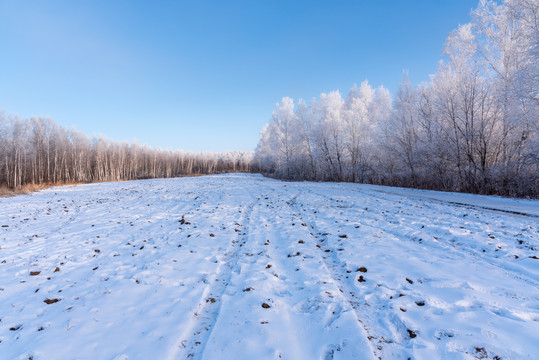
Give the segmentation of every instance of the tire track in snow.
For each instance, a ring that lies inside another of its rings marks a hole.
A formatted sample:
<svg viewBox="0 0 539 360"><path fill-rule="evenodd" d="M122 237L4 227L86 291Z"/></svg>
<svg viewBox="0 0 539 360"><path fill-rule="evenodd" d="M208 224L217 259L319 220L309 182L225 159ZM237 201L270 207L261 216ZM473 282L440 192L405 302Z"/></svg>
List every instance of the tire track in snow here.
<svg viewBox="0 0 539 360"><path fill-rule="evenodd" d="M518 271L508 269L504 267L503 258L497 261L484 256L476 256L476 252L462 245L457 248L451 246L440 241L438 241L434 244L429 244L431 250L433 250L433 245L441 254L448 251L460 259L475 258L482 264L493 269L503 271L510 277L535 285L536 283L525 275ZM413 241L406 241L402 235L407 233L394 230L398 228L411 232L419 230L405 225L405 224L417 219L410 216L406 217L405 221L400 221L398 225L393 225L389 226L392 222L381 216L371 216L370 219L381 224L385 224L385 227L381 226L366 225L361 221L361 227L370 227L383 233L388 234L397 240L418 246L421 244ZM402 334L395 336L391 345L395 345L399 346L399 343L395 344L395 338L406 339L406 326L398 316L391 316L394 314L387 314L390 316L386 319L391 323L395 323L395 328ZM312 225L313 233L319 235L314 237L320 239L318 244L323 250L325 245L325 249L330 249L331 252L327 255L333 258L338 258L333 248L329 247L327 243L328 239L316 226L314 221L308 225ZM332 204L336 199L316 193L309 189L305 189L310 193L317 197L322 198ZM343 204L349 209L357 209L359 205L340 199L338 204ZM409 340L404 343L404 348L401 348L401 354L407 350L411 353L414 349L409 345L413 342ZM396 357L399 351L388 354L384 352L382 355L383 358L392 358ZM336 262L337 272L346 270L343 263ZM366 194L381 201L390 202L395 202L388 199L376 197L372 194ZM449 215L453 218L459 219L454 213L449 212L439 211L445 215ZM430 234L421 230L421 236ZM425 251L425 248L418 248L418 251ZM335 209L343 209L339 206L336 206ZM380 334L385 330L382 326ZM490 311L497 311L493 307ZM306 203L314 203L312 200ZM371 313L377 309L371 309ZM341 270L337 267L342 265ZM366 308L369 313L369 309L364 306L362 307ZM397 351L398 347L393 346ZM333 266L332 261L329 266ZM381 318L380 313L377 318ZM368 318L363 320L368 322ZM403 207L409 206L405 204Z"/></svg>
<svg viewBox="0 0 539 360"><path fill-rule="evenodd" d="M221 316L217 319L204 351L204 358L213 359L225 358L302 359L374 359L368 340L354 316L351 308L339 294L338 288L331 280L317 254L318 249L310 245L305 233L305 229L286 202L294 192L274 189L260 196L260 204L253 208L248 242L242 247L239 265L240 270L233 273L222 304ZM229 344L222 337L229 332L236 335L237 340ZM315 325L320 334L310 334L305 331ZM257 330L246 331L251 323ZM265 302L269 307L260 307ZM252 344L259 344L254 349Z"/></svg>
<svg viewBox="0 0 539 360"><path fill-rule="evenodd" d="M191 320L191 324L184 333L179 341L173 348L168 358L181 359L202 359L205 347L221 311L222 298L225 293L231 278L233 271L237 270L237 265L242 248L249 238L251 218L252 211L258 200L256 200L242 208L241 224L244 231L238 233L238 236L231 241L216 274L210 281L210 285L204 290L202 297L198 304Z"/></svg>
<svg viewBox="0 0 539 360"><path fill-rule="evenodd" d="M473 258L487 266L503 271L508 275L517 279L525 282L532 286L539 287L539 283L534 279L534 275L524 268L514 269L507 268L508 263L501 257L496 257L486 256L472 247L472 248L461 242L452 242L448 244L440 240L436 239L429 244L430 250L435 248L442 252L449 252L461 259L469 258ZM386 225L384 226L377 226L370 224L362 224L363 227L368 227L375 229L392 236L400 241L405 241L401 236L407 232L414 233L420 232L422 238L433 238L433 236L426 231L406 225L418 220L417 216L405 215L403 212L402 219L398 219L398 226L399 231L395 231L391 221L381 216L375 217L371 216L372 221ZM451 224L455 224L462 220L452 212L439 207L435 207L435 214L443 214L446 227L450 228ZM358 196L366 195L379 201L392 202L398 201L394 199L380 198L369 192L360 191ZM311 194L322 198L329 202L334 201L334 199L307 189ZM416 199L425 205L431 205L438 201L422 198ZM339 202L347 205L347 207L353 209L358 206L340 198ZM379 192L388 195L406 199L408 197L386 192ZM441 204L447 205L455 207L459 205L448 202L440 201ZM412 241L407 242L415 244L423 250L420 243ZM449 216L455 220L453 221L448 220ZM402 207L410 207L406 203ZM435 221L440 221L440 215ZM385 207L390 209L393 205Z"/></svg>
<svg viewBox="0 0 539 360"><path fill-rule="evenodd" d="M271 196L276 193L275 187L267 193L260 195L259 199L264 202L266 206L260 206L256 212L256 220L253 226L254 230L249 244L252 253L257 255L251 257L251 265L256 265L256 258L264 258L271 268L270 273L273 273L273 279L286 284L284 293L278 294L269 292L268 302L272 303L276 294L279 298L279 301L286 301L285 298L290 298L298 285L291 276L291 272L287 270L283 263L287 256L278 254L278 249L284 246L284 244L276 244L276 232L274 231L277 221L278 203L281 197L277 195L277 201ZM288 358L300 359L303 352L304 344L300 341L298 337L286 337L286 344L281 343L274 349L273 359ZM286 334L291 334L296 330L287 309L279 309L279 313L283 326L282 331ZM269 267L263 269L269 271ZM282 348L287 348L287 352ZM266 214L267 210L270 214ZM272 288L271 284L268 288Z"/></svg>
<svg viewBox="0 0 539 360"><path fill-rule="evenodd" d="M288 245L297 243L289 237L285 237L286 241L282 241L282 234L286 230L280 229L276 236L274 231L267 230L272 229L280 225L276 218L276 211L280 211L280 215L285 215L283 209L289 208L290 215L295 215L286 202L283 194L278 194L276 203L272 203L272 209L273 213L267 217L261 217L260 221L261 233L261 239L266 239L265 246L267 250L263 252L268 258L268 263L271 267L273 276L285 285L285 289L284 294L277 294L281 302L293 301L304 296L308 296L308 292L304 291L303 284L312 282L311 274L305 274L298 266L290 262L300 257L300 252L294 253ZM298 337L290 337L286 339L289 352L279 349L275 352L280 359L282 354L286 358L300 359L305 352L303 349L306 344L301 341ZM294 304L288 303L289 307L279 311L284 324L283 331L289 334L294 333L297 329L298 324L292 323L291 314L285 313L294 308ZM322 350L319 358L325 360L332 360L336 351L340 351L343 346L344 339L340 339L340 343L327 343ZM336 318L330 320L324 319L318 324L328 329L331 324ZM336 315L334 311L334 316L341 316L340 312ZM338 291L336 285L334 291ZM312 299L306 299L303 301L309 301ZM317 299L323 301L328 299ZM328 342L334 339L327 339ZM275 190L271 193L275 194ZM344 303L342 307L346 307Z"/></svg>
<svg viewBox="0 0 539 360"><path fill-rule="evenodd" d="M480 211L485 210L501 213L508 214L530 218L539 218L539 215L518 211L512 210L508 210L486 206L447 200L444 200L432 198L427 198L410 194L402 194L394 193L390 191L380 190L371 190L384 194L391 195L400 197L411 198L418 200L425 200L442 204L450 204L452 205Z"/></svg>
<svg viewBox="0 0 539 360"><path fill-rule="evenodd" d="M299 218L312 231L308 231L310 241L313 245L320 249L323 253L320 257L324 266L340 293L344 301L348 303L356 319L363 329L370 345L371 351L375 358L381 359L384 357L394 358L400 354L407 353L406 349L402 345L397 343L392 339L394 335L376 325L370 318L374 316L376 319L376 314L371 314L373 310L361 297L356 294L356 289L341 278L346 274L346 266L338 258L334 249L329 246L327 236L319 230L314 221L306 216L302 215L303 210L298 208L297 203L297 198L300 193L288 200L288 204L293 210L293 214ZM403 323L399 327L406 329Z"/></svg>

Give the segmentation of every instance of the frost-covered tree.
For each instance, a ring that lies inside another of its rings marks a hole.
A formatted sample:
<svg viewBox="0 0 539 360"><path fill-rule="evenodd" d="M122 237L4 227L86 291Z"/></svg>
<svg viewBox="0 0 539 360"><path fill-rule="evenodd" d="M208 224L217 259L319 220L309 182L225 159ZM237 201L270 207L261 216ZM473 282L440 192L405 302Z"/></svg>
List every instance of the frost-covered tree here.
<svg viewBox="0 0 539 360"><path fill-rule="evenodd" d="M358 89L355 85L349 92L345 101L345 106L343 114L345 138L345 142L349 160L348 169L348 178L352 181L365 181L367 177L370 167L370 163L371 149L373 141L373 133L372 129L373 125L370 116L370 108L373 101L375 92L365 80Z"/></svg>
<svg viewBox="0 0 539 360"><path fill-rule="evenodd" d="M41 118L23 119L6 115L0 111L0 187L15 189L28 185L53 184L136 179L158 177L170 177L199 174L210 174L234 171L247 172L251 170L253 152L197 153L157 149L139 145L136 141L119 143L100 137L91 139L74 129L69 130L58 125L51 118Z"/></svg>
<svg viewBox="0 0 539 360"><path fill-rule="evenodd" d="M394 100L393 109L388 126L389 140L386 149L387 152L393 151L397 154L400 166L400 176L413 186L417 184L418 169L420 161L418 146L420 141L420 137L418 124L417 97L416 91L408 80L406 74Z"/></svg>
<svg viewBox="0 0 539 360"><path fill-rule="evenodd" d="M291 127L298 135L295 148L287 155L295 160L293 167L271 152L283 154L283 142L274 144L267 140L282 133L279 127L266 127L255 156L266 159L262 170L274 169L275 175L289 178L323 180L373 182L385 184L482 193L539 197L539 0L506 0L502 2L482 0L472 15L472 22L460 26L448 36L443 57L436 72L428 82L415 87L405 78L393 100L385 88L373 90L367 82L352 88L344 100L338 91L322 94L308 106L303 103L294 110L297 126Z"/></svg>
<svg viewBox="0 0 539 360"><path fill-rule="evenodd" d="M317 155L321 158L322 174L324 179L340 181L344 180L346 157L345 151L346 147L346 137L344 131L344 123L343 119L344 105L343 99L338 91L334 91L327 94L323 92L318 100L313 100L311 107L311 112L313 116L314 126L314 139L317 149Z"/></svg>
<svg viewBox="0 0 539 360"><path fill-rule="evenodd" d="M473 14L478 38L477 49L491 74L491 85L498 105L501 109L501 156L496 165L497 177L505 188L506 184L516 187L528 180L521 176L523 172L527 174L532 170L537 169L537 161L539 110L539 0L506 0L502 4L489 0L482 0Z"/></svg>

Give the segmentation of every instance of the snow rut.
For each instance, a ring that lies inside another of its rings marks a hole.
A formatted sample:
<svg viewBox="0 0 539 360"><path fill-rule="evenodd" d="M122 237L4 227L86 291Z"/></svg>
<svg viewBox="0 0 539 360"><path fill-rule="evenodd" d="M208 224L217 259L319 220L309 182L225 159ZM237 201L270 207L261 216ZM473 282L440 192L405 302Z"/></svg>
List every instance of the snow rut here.
<svg viewBox="0 0 539 360"><path fill-rule="evenodd" d="M378 277L375 289L371 285L357 286L359 291L354 294L348 292L362 322L380 344L382 358L393 358L398 354L415 355L418 351L417 344L426 344L430 347L438 346L445 336L450 340L455 334L440 323L429 340L427 328L408 314L419 311L429 318L439 316L450 317L446 314L462 311L462 307L444 299L435 293L425 294L425 287L448 289L459 285L474 291L471 299L484 296L498 298L504 301L521 297L518 291L501 289L491 290L482 282L466 281L466 276L449 281L441 279L439 272L425 272L435 260L449 263L467 261L470 266L483 268L489 272L530 284L535 285L537 277L530 266L520 269L510 254L516 248L505 240L508 249L482 252L482 248L493 242L494 237L484 231L490 229L502 239L511 239L511 235L528 228L524 216L520 224L515 221L514 227L508 227L501 214L472 214L453 205L437 206L429 201L413 201L397 196L389 199L362 192L355 194L334 192L331 197L324 194L317 194L308 187L305 192L307 204L294 204L298 213L303 215L313 231L313 236L321 250L327 251L326 260L329 268L337 277L344 272L346 263L338 259L340 239L335 242L335 229L346 229L348 233L366 235L365 240L353 235L356 250L364 249L371 253L378 242L388 247L387 252L405 253L411 261L404 261L391 253L375 252L385 257L376 262L382 263L393 260L394 264L388 264L396 270L397 278ZM310 194L323 199L322 227L318 227L311 214L304 207L316 203ZM481 305L487 311L501 317L516 318L519 310L501 311L496 302ZM480 346L471 349L465 347L455 348L447 341L447 349L467 354L477 352ZM521 253L527 253L533 258L534 247L530 245L531 252L520 247ZM399 284L399 276L403 280L406 273L412 274L404 280L410 284ZM529 224L530 239L533 243L533 225ZM367 301L359 303L353 301L358 295ZM466 216L473 217L465 224L461 223ZM339 221L341 225L332 226L332 220ZM324 232L326 225L333 235ZM335 247L327 246L330 240ZM367 278L372 280L370 271ZM343 253L347 259L352 258ZM472 231L470 236L468 225ZM498 356L493 352L492 357Z"/></svg>
<svg viewBox="0 0 539 360"><path fill-rule="evenodd" d="M234 271L222 302L221 313L207 342L203 357L209 359L229 358L318 359L373 359L368 340L353 315L350 307L339 294L338 287L332 282L317 255L317 248L309 245L304 233L305 229L286 203L290 195L273 188L270 193L259 196L260 202L254 209L251 216L251 228L248 241L242 248L238 271ZM316 334L309 330L316 329Z"/></svg>
<svg viewBox="0 0 539 360"><path fill-rule="evenodd" d="M207 342L221 311L222 298L230 281L232 273L238 269L237 263L240 257L240 250L246 243L249 237L249 233L251 224L251 215L257 200L243 207L241 211L242 215L240 224L242 229L238 234L236 238L231 241L221 262L215 275L209 280L209 284L206 288L197 306L190 324L182 336L178 344L173 348L169 358L180 359L202 359Z"/></svg>
<svg viewBox="0 0 539 360"><path fill-rule="evenodd" d="M298 207L297 194L288 203L294 211L294 213L312 232L309 233L311 243L320 250L320 257L335 285L339 290L343 298L349 305L353 311L358 322L365 332L371 346L371 350L374 356L379 359L386 358L392 358L400 356L406 352L405 348L408 344L397 343L394 338L395 334L378 325L376 309L371 308L357 292L356 288L351 283L351 281L346 281L346 265L340 261L336 253L336 249L329 245L327 236L316 226L316 221L310 218L303 207ZM395 327L403 332L407 331L405 325L397 319L394 319L397 323Z"/></svg>
<svg viewBox="0 0 539 360"><path fill-rule="evenodd" d="M427 225L431 220L426 217L416 214L407 214L403 212L391 214L389 210L382 215L370 213L363 214L363 227L369 226L391 236L398 241L407 241L421 250L421 241L429 241L429 251L436 250L442 253L450 253L457 258L474 258L482 262L487 266L495 269L499 269L516 279L524 281L535 287L539 287L539 283L535 279L538 275L525 268L512 266L503 256L511 256L506 249L496 248L495 251L501 255L493 256L483 250L488 247L488 238L482 243L477 240L473 243L460 241L447 241L447 234L441 233L434 237L430 229L430 233L422 228L409 225L422 221ZM455 211L455 206L465 210L482 209L486 208L457 203L423 199L419 198L415 203L421 206L430 208L438 214L443 215L443 219L437 219L436 227L443 229L457 228L463 220L463 214L468 212ZM377 190L377 192L395 198L389 199L377 196L369 192L362 192L358 195L368 196L380 202L385 202L383 209L393 209L396 200L404 200L401 196ZM487 209L492 211L495 218L507 213L516 213L495 209ZM525 225L527 218L531 218L535 216L523 213L518 215ZM351 204L342 199L338 201L351 209L357 209L357 205ZM333 199L309 190L310 193L323 198L329 202ZM365 220L371 220L371 224L367 225ZM530 245L531 250L535 249L535 245ZM441 204L441 206L431 206L434 204ZM468 229L463 225L460 229ZM403 238L403 234L410 235ZM405 204L400 207L405 208Z"/></svg>

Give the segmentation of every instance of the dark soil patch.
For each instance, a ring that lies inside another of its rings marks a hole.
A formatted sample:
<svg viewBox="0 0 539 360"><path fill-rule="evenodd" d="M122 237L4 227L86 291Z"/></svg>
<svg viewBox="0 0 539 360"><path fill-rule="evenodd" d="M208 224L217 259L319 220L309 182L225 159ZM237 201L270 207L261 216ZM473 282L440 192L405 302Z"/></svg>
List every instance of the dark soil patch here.
<svg viewBox="0 0 539 360"><path fill-rule="evenodd" d="M47 304L51 304L56 303L60 301L60 299L47 299L43 301Z"/></svg>

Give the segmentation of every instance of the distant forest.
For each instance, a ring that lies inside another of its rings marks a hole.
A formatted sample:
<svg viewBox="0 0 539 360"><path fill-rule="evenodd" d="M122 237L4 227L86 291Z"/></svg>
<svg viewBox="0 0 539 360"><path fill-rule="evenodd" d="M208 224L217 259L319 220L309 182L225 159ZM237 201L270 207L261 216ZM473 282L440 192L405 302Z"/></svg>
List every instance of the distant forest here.
<svg viewBox="0 0 539 360"><path fill-rule="evenodd" d="M352 88L344 99L338 91L322 94L308 104L285 97L277 104L270 122L262 131L254 162L264 173L281 179L300 180L345 181L489 194L538 197L539 193L539 0L507 0L502 3L489 0L482 0L472 14L472 22L459 27L447 37L444 58L428 83L412 86L406 75L394 99L384 87L374 89L366 82Z"/></svg>
<svg viewBox="0 0 539 360"><path fill-rule="evenodd" d="M84 134L75 130L69 130L56 124L50 119L39 118L25 119L6 116L0 113L0 186L15 190L28 185L46 185L155 178L162 178L230 172L249 172L252 159L252 152L233 151L218 153L209 152L195 153L179 151L156 149L133 142L117 142L108 140L103 137L89 138Z"/></svg>
<svg viewBox="0 0 539 360"><path fill-rule="evenodd" d="M342 181L523 197L539 197L539 0L506 0L501 3L490 0L482 0L472 14L471 23L460 26L449 35L437 72L431 76L429 82L413 86L406 76L394 97L384 87L372 88L367 81L352 88L344 98L338 91L322 94L308 103L285 97L277 104L270 121L263 129L255 152L194 153L153 148L133 142L116 142L100 137L90 138L80 132L67 129L43 118L23 119L0 114L0 187L15 189L31 184L54 184L124 180L251 171L286 180Z"/></svg>

